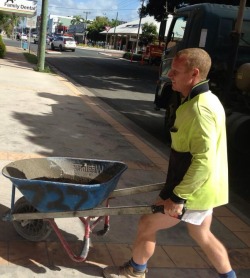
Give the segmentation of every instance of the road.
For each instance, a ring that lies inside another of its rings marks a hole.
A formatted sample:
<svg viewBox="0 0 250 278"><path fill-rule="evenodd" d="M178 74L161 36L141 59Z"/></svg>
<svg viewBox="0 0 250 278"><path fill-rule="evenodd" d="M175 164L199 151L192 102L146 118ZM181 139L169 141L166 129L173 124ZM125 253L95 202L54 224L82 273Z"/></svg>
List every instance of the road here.
<svg viewBox="0 0 250 278"><path fill-rule="evenodd" d="M132 63L127 60L110 57L105 50L96 51L83 49L77 49L75 53L69 52L62 52L62 54L50 54L46 55L46 61L71 78L80 85L86 88L98 97L107 103L116 110L120 112L146 131L159 140L164 142L163 129L163 112L156 112L154 109L154 95L158 73L158 69L156 66L142 65L139 63Z"/></svg>

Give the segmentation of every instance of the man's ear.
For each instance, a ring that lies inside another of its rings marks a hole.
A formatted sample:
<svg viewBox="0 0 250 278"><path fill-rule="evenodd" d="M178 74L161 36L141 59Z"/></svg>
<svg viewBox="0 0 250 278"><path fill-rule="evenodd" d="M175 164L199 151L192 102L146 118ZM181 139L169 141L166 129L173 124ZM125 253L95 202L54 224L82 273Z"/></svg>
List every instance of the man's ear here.
<svg viewBox="0 0 250 278"><path fill-rule="evenodd" d="M193 75L193 77L197 77L199 74L199 69L198 68L194 68L193 71L192 77Z"/></svg>

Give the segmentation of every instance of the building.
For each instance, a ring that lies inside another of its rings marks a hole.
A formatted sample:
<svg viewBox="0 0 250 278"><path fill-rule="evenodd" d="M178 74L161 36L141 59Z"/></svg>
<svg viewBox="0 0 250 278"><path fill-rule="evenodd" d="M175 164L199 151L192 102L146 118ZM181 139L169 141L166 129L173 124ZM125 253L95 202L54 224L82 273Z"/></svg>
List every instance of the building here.
<svg viewBox="0 0 250 278"><path fill-rule="evenodd" d="M127 51L128 50L135 49L137 40L139 35L139 37L142 33L142 28L145 23L151 24L152 22L155 26L156 24L158 35L160 31L160 27L161 23L156 21L153 17L148 16L143 18L142 18L140 23L140 19L125 23L110 29L107 32L106 30L101 32L101 34L106 35L106 42L110 42L108 43L114 48L122 49ZM172 15L169 15L166 26L165 35L166 36L168 32L172 19ZM139 30L139 34L138 33Z"/></svg>
<svg viewBox="0 0 250 278"><path fill-rule="evenodd" d="M72 25L69 26L68 30L68 34L73 36L75 39L77 43L86 43L86 37L87 33L86 28L87 28L87 24L83 22L83 23Z"/></svg>
<svg viewBox="0 0 250 278"><path fill-rule="evenodd" d="M47 33L50 34L59 33L63 34L68 32L68 29L71 24L73 17L67 16L69 17L54 15L50 15L48 16Z"/></svg>

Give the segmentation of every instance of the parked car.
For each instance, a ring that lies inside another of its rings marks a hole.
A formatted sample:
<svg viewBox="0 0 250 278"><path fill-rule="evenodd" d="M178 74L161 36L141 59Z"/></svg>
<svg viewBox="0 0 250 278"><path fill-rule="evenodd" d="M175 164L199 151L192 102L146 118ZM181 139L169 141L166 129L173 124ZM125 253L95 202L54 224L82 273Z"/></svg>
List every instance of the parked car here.
<svg viewBox="0 0 250 278"><path fill-rule="evenodd" d="M34 41L33 39L34 44L37 44L39 40L39 36L33 37Z"/></svg>
<svg viewBox="0 0 250 278"><path fill-rule="evenodd" d="M23 33L17 33L16 38L18 40L27 40L27 35Z"/></svg>
<svg viewBox="0 0 250 278"><path fill-rule="evenodd" d="M27 35L23 33L21 35L21 40L27 40Z"/></svg>
<svg viewBox="0 0 250 278"><path fill-rule="evenodd" d="M37 32L33 32L32 34L31 32L31 37L33 38L37 38L38 37L38 33Z"/></svg>
<svg viewBox="0 0 250 278"><path fill-rule="evenodd" d="M36 44L39 42L39 36L35 37L33 41L35 45ZM50 37L48 35L46 38L46 44L48 44L49 45L51 41Z"/></svg>
<svg viewBox="0 0 250 278"><path fill-rule="evenodd" d="M51 43L51 48L52 50L59 49L61 51L68 50L72 50L70 51L74 52L76 48L76 43L74 39L74 38L67 36L61 36L54 38L54 39Z"/></svg>

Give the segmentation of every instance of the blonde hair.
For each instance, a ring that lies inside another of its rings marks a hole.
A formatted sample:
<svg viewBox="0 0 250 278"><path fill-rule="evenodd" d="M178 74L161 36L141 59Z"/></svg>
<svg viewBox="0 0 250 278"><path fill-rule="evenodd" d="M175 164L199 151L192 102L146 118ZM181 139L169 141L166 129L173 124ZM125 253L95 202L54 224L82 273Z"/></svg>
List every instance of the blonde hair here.
<svg viewBox="0 0 250 278"><path fill-rule="evenodd" d="M211 59L208 53L204 50L200 48L186 48L188 49L179 50L175 56L175 58L179 59L180 58L185 58L182 56L185 56L186 64L187 68L191 70L195 68L198 68L200 73L200 78L202 79L206 79L211 67Z"/></svg>

